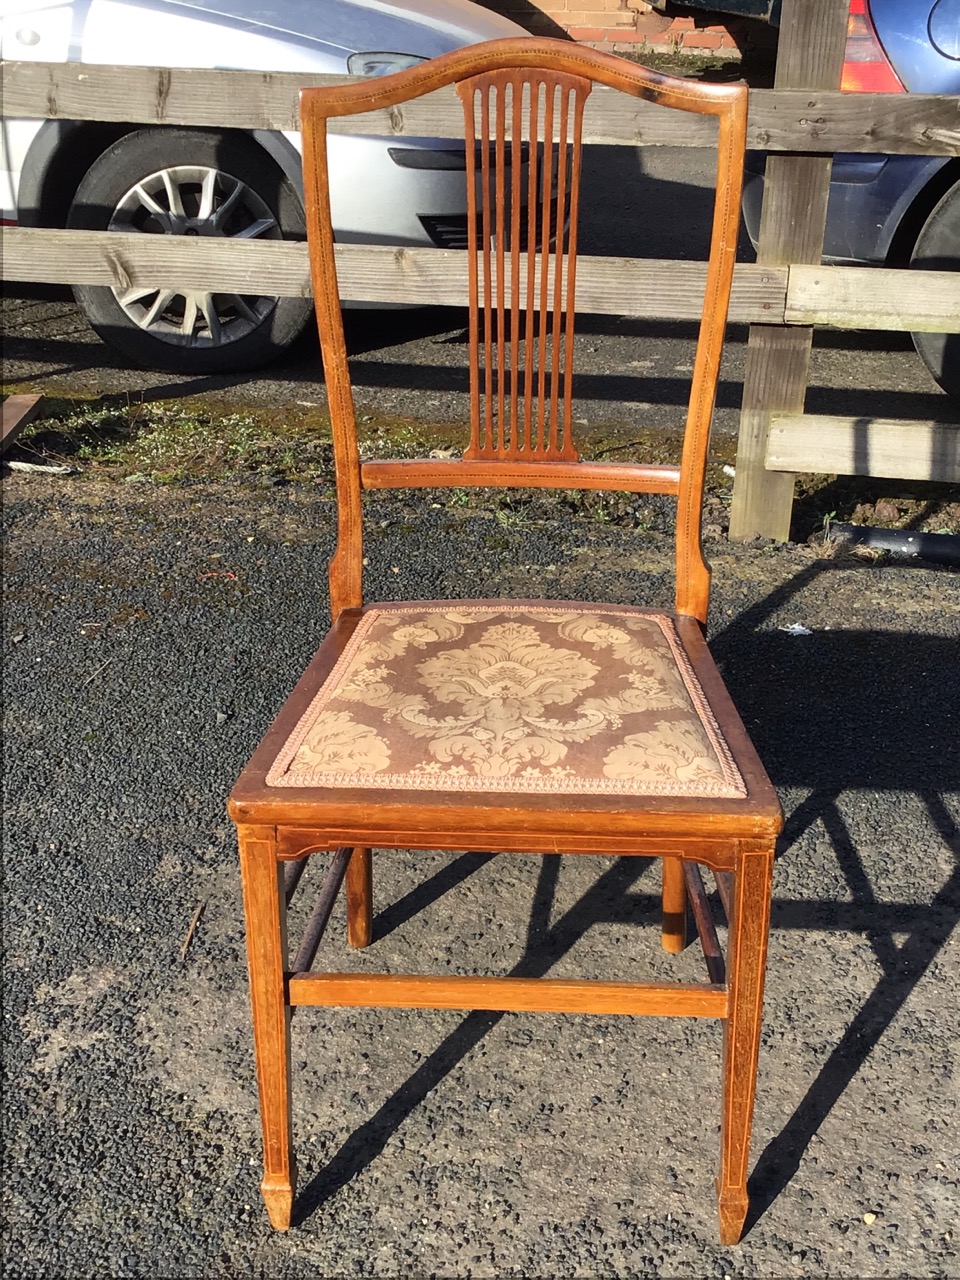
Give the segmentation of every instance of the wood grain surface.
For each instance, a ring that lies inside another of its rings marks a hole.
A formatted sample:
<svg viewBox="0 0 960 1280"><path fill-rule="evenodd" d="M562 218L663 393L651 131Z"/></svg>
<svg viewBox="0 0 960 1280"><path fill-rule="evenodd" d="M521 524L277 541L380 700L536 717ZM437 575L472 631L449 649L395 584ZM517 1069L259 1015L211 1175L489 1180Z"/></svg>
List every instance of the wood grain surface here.
<svg viewBox="0 0 960 1280"><path fill-rule="evenodd" d="M299 92L301 88L355 84L355 79L306 73L107 66L86 64L3 61L4 111L8 116L297 131L299 127ZM752 91L746 143L754 149L831 153L835 151L960 155L960 95L891 94L854 94L799 88L785 84L772 90ZM715 146L715 122L695 115L681 115L653 102L625 100L616 90L598 86L584 116L584 142L621 145ZM455 92L449 86L399 109L379 109L339 120L337 132L388 137L462 137L462 126ZM816 24L802 65L810 65L824 38Z"/></svg>

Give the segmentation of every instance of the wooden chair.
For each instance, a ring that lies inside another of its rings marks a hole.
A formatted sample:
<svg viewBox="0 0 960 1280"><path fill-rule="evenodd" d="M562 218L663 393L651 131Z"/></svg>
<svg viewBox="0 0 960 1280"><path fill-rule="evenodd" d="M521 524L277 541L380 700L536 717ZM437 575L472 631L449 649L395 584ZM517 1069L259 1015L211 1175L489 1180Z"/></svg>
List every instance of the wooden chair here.
<svg viewBox="0 0 960 1280"><path fill-rule="evenodd" d="M336 453L339 540L329 569L333 627L233 790L229 809L238 826L265 1156L262 1190L273 1226L289 1227L295 1190L290 1097L290 1011L295 1006L366 1006L707 1016L725 1020L719 1207L721 1239L737 1242L747 1213L746 1173L755 1087L774 845L782 820L779 803L721 681L704 639L710 576L699 542L705 460L735 254L747 102L745 87L692 84L563 41L520 39L473 46L388 78L301 93L304 163L312 273ZM583 107L595 84L718 121L718 177L710 260L680 468L581 462L574 445L571 414L577 217ZM327 119L398 105L451 83L464 104L468 203L470 438L462 459L360 462L338 289L327 176ZM663 860L663 946L681 950L689 899L707 959L709 982L695 984L309 972L316 947L344 877L350 946L371 943L371 852L371 848L656 856ZM496 599L365 604L362 595L362 491L407 486L496 486L607 489L677 495L676 606L673 614L625 606ZM335 851L322 893L298 955L287 961L285 906L309 854ZM697 863L715 872L729 923L727 964L720 951Z"/></svg>

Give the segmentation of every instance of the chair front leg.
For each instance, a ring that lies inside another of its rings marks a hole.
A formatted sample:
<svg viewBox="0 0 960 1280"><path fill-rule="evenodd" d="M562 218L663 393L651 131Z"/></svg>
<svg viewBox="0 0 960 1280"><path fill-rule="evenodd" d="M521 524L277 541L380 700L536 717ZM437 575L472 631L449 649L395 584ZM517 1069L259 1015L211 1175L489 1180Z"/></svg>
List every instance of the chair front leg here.
<svg viewBox="0 0 960 1280"><path fill-rule="evenodd" d="M369 945L372 939L372 856L370 848L353 848L347 868L346 883L347 935L349 945L354 948L363 948Z"/></svg>
<svg viewBox="0 0 960 1280"><path fill-rule="evenodd" d="M261 1189L271 1223L276 1229L285 1230L290 1226L296 1181L296 1169L292 1151L292 1123L290 1073L290 1010L285 993L285 969L287 961L286 912L282 862L277 861L275 828L269 827L238 827L255 1049L263 1135L264 1171Z"/></svg>
<svg viewBox="0 0 960 1280"><path fill-rule="evenodd" d="M671 953L678 953L683 951L687 943L687 896L684 879L682 859L675 857L663 857L662 861L662 944L664 949Z"/></svg>
<svg viewBox="0 0 960 1280"><path fill-rule="evenodd" d="M774 842L742 842L736 875L732 918L729 923L727 970L729 1009L724 1028L723 1097L720 1174L717 1185L721 1243L729 1245L739 1242L748 1208L747 1181L749 1150L755 1096L771 898Z"/></svg>

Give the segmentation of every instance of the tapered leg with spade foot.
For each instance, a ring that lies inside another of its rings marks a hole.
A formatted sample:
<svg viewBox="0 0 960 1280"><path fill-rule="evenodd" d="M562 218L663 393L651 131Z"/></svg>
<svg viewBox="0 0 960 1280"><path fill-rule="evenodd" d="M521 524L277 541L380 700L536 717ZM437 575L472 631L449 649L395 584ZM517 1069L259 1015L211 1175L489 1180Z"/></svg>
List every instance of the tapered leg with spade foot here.
<svg viewBox="0 0 960 1280"><path fill-rule="evenodd" d="M292 1128L290 1078L290 1008L286 1001L284 974L287 953L285 896L282 864L277 861L274 827L240 826L239 839L255 1049L263 1136L264 1172L261 1189L271 1223L276 1229L285 1230L290 1227L296 1182L296 1169L292 1151Z"/></svg>
<svg viewBox="0 0 960 1280"><path fill-rule="evenodd" d="M739 1241L748 1210L747 1175L758 1062L774 851L773 841L742 843L736 876L732 917L729 923L727 978L729 993L729 1010L724 1029L723 1071L723 1102L720 1173L717 1185L721 1243L731 1246Z"/></svg>

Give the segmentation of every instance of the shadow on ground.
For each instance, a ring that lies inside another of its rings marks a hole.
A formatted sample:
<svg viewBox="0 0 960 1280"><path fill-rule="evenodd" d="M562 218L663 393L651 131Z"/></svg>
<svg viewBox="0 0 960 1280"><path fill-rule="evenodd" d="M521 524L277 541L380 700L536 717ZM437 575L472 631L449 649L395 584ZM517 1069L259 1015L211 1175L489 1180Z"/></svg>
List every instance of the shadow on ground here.
<svg viewBox="0 0 960 1280"><path fill-rule="evenodd" d="M816 561L736 619L711 642L734 698L774 782L782 789L808 792L790 813L777 852L781 859L813 824L823 824L851 897L847 901L774 899L773 930L842 931L867 936L883 974L845 1029L797 1108L758 1159L750 1184L751 1204L748 1231L791 1181L808 1146L942 948L960 917L960 832L941 796L960 787L960 704L948 691L956 681L956 641L948 637L870 630L821 631L802 637L761 629L774 612L818 576L837 571L832 561ZM959 864L926 904L879 901L837 802L843 792L914 791L923 801L935 830ZM303 1190L296 1205L300 1223L376 1158L408 1116L505 1015L476 1011L468 1015L370 1119L357 1129ZM551 923L558 857L543 858L523 957L510 976L541 976L597 922L655 919L660 907L656 896L631 892L649 860L625 858L615 863L573 908ZM378 915L374 929L381 938L479 871L493 854L464 854Z"/></svg>

